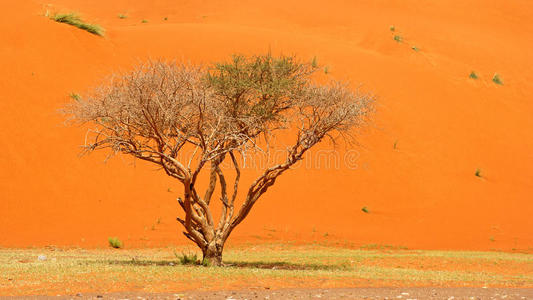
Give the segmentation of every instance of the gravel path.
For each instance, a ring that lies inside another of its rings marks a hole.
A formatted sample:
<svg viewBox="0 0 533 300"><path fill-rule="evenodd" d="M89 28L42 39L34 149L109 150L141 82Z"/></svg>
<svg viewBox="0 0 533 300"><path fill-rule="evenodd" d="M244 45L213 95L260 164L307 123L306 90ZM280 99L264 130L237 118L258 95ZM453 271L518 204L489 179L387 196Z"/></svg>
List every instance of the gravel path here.
<svg viewBox="0 0 533 300"><path fill-rule="evenodd" d="M518 299L533 299L533 289L507 288L438 288L425 287L421 288L353 288L331 289L282 289L278 290L258 289L251 289L235 291L191 291L175 293L166 293L154 294L138 292L128 292L104 294L80 294L69 296L54 296L0 297L0 299L33 299L37 300L46 299L126 299L131 300L154 299L171 299L175 300L202 299L206 300L217 299L227 300L280 299L397 299L405 300L412 299L440 299L453 300L466 299L470 300L485 299L499 299L503 300Z"/></svg>

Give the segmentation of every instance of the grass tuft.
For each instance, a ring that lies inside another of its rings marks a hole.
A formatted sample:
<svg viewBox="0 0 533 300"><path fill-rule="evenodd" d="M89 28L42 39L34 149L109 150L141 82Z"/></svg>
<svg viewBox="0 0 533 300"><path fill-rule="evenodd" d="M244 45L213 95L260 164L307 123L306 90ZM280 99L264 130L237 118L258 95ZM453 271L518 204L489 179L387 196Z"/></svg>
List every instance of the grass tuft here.
<svg viewBox="0 0 533 300"><path fill-rule="evenodd" d="M180 254L182 255L177 255L176 251L175 253L175 255L179 260L182 265L199 265L200 263L197 254L193 253L188 254L184 253Z"/></svg>
<svg viewBox="0 0 533 300"><path fill-rule="evenodd" d="M123 247L123 243L116 237L109 237L108 239L109 245L113 248L118 249Z"/></svg>
<svg viewBox="0 0 533 300"><path fill-rule="evenodd" d="M412 46L411 49L417 52L420 51L420 50L421 49L416 46Z"/></svg>
<svg viewBox="0 0 533 300"><path fill-rule="evenodd" d="M492 79L493 82L500 85L503 85L503 82L500 77L499 74L495 73Z"/></svg>
<svg viewBox="0 0 533 300"><path fill-rule="evenodd" d="M329 74L329 67L327 66L324 67L324 72L325 74Z"/></svg>
<svg viewBox="0 0 533 300"><path fill-rule="evenodd" d="M469 76L469 78L473 79L477 79L479 78L476 72L474 71L472 71Z"/></svg>
<svg viewBox="0 0 533 300"><path fill-rule="evenodd" d="M403 39L400 35L394 35L393 39L397 42L400 43L404 40Z"/></svg>
<svg viewBox="0 0 533 300"><path fill-rule="evenodd" d="M148 23L148 20L144 19L140 22L144 23Z"/></svg>
<svg viewBox="0 0 533 300"><path fill-rule="evenodd" d="M72 93L68 96L71 98L76 101L80 101L81 100L81 96L79 94L75 93Z"/></svg>
<svg viewBox="0 0 533 300"><path fill-rule="evenodd" d="M65 23L99 36L104 36L104 30L101 26L94 24L90 24L83 21L77 13L68 13L64 14L54 14L49 18L60 23Z"/></svg>
<svg viewBox="0 0 533 300"><path fill-rule="evenodd" d="M314 68L317 68L318 66L318 61L316 56L314 56L311 62L311 66Z"/></svg>
<svg viewBox="0 0 533 300"><path fill-rule="evenodd" d="M117 16L121 19L126 19L127 17L127 15L125 14L120 14Z"/></svg>
<svg viewBox="0 0 533 300"><path fill-rule="evenodd" d="M481 177L479 178L483 177L481 173L481 169L477 168L475 172L475 176L477 177Z"/></svg>
<svg viewBox="0 0 533 300"><path fill-rule="evenodd" d="M367 207L365 205L361 210L365 213L369 213L369 211Z"/></svg>
<svg viewBox="0 0 533 300"><path fill-rule="evenodd" d="M391 32L394 32L395 30L395 26L390 26L389 28Z"/></svg>

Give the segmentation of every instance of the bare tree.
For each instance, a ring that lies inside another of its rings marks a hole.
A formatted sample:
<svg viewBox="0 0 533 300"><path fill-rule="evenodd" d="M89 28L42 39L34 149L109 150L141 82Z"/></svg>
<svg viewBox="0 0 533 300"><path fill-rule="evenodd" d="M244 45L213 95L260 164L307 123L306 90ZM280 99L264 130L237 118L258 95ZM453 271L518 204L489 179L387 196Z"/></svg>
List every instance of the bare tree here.
<svg viewBox="0 0 533 300"><path fill-rule="evenodd" d="M122 153L159 165L167 174L181 183L184 191L178 202L184 212L184 218L177 218L184 228L184 235L202 250L204 264L221 265L224 244L234 228L244 220L256 202L275 182L279 176L304 157L305 152L327 137L334 141L340 137L351 141L353 130L366 124L373 109L373 97L350 91L345 83L335 82L324 84L315 83L313 74L318 68L315 64L299 62L293 57L267 55L250 57L237 55L227 62L216 63L209 67L152 61L138 67L132 72L113 76L110 81L89 94L67 105L64 110L72 121L93 125L87 132L84 149L89 152L101 149L109 149L111 154ZM236 203L245 154L260 148L277 149L272 141L275 134L282 130L293 135L293 143L286 150L286 158L267 167L249 186L243 198ZM221 204L220 217L214 218L211 201L216 188ZM209 179L201 196L198 181L200 173L205 170ZM224 161L232 167L221 168Z"/></svg>

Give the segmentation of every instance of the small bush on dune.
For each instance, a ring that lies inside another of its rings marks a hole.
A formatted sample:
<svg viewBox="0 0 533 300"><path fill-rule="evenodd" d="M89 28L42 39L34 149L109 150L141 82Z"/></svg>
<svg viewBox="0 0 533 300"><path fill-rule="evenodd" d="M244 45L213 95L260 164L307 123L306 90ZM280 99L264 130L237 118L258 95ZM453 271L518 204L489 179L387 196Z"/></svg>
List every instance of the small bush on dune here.
<svg viewBox="0 0 533 300"><path fill-rule="evenodd" d="M196 265L200 264L199 261L197 254L193 253L189 254L183 253L180 255L178 255L175 251L175 255L179 260L182 265Z"/></svg>
<svg viewBox="0 0 533 300"><path fill-rule="evenodd" d="M123 243L116 237L109 237L108 240L110 246L114 248L118 249L123 247Z"/></svg>
<svg viewBox="0 0 533 300"><path fill-rule="evenodd" d="M472 71L469 76L469 78L474 79L478 79L478 75L473 71Z"/></svg>
<svg viewBox="0 0 533 300"><path fill-rule="evenodd" d="M120 14L117 16L121 19L126 19L127 17L128 16L124 14Z"/></svg>
<svg viewBox="0 0 533 300"><path fill-rule="evenodd" d="M402 42L403 39L402 38L400 35L394 35L394 37L393 37L395 41L399 43Z"/></svg>
<svg viewBox="0 0 533 300"><path fill-rule="evenodd" d="M500 77L499 74L495 73L492 79L493 82L500 85L503 85L503 82Z"/></svg>
<svg viewBox="0 0 533 300"><path fill-rule="evenodd" d="M64 23L71 25L88 32L96 35L103 36L105 30L101 26L94 24L89 24L83 21L78 14L74 13L69 13L65 14L54 14L49 18L57 22Z"/></svg>

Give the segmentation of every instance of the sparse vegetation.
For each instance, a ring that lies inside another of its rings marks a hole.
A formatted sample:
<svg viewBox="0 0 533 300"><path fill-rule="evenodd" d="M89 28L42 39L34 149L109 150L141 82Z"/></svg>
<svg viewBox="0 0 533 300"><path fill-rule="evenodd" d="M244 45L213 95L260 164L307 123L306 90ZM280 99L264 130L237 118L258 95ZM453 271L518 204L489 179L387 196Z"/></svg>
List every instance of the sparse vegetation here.
<svg viewBox="0 0 533 300"><path fill-rule="evenodd" d="M148 20L144 19L140 22L143 23L148 23Z"/></svg>
<svg viewBox="0 0 533 300"><path fill-rule="evenodd" d="M72 93L68 96L71 98L76 101L80 101L81 97L79 94L75 93Z"/></svg>
<svg viewBox="0 0 533 300"><path fill-rule="evenodd" d="M316 56L314 56L311 62L311 66L314 68L318 68L318 61Z"/></svg>
<svg viewBox="0 0 533 300"><path fill-rule="evenodd" d="M476 72L474 71L472 71L469 76L469 78L473 79L477 79L479 78Z"/></svg>
<svg viewBox="0 0 533 300"><path fill-rule="evenodd" d="M117 16L121 19L126 19L127 17L127 15L125 14L120 14Z"/></svg>
<svg viewBox="0 0 533 300"><path fill-rule="evenodd" d="M239 289L248 287L259 278L261 286L274 286L279 288L297 286L313 286L326 279L329 286L342 286L353 284L355 278L368 285L431 286L454 286L466 284L470 286L506 286L529 287L533 285L532 255L523 253L413 250L403 251L401 246L377 245L366 245L359 249L349 249L336 246L304 245L289 245L285 243L234 247L228 247L225 253L226 268L205 268L180 264L180 252L187 252L187 248L177 248L175 257L170 249L124 249L118 252L102 249L73 249L66 251L55 251L44 249L0 249L0 273L5 283L0 286L0 294L5 295L7 291L19 295L51 294L50 288L74 291L85 290L87 294L116 288L118 278L128 288L139 286L154 292L166 292L186 287L192 289L201 287L224 286ZM43 254L50 258L46 262L38 261L37 256ZM495 263L507 265L503 271Z"/></svg>
<svg viewBox="0 0 533 300"><path fill-rule="evenodd" d="M399 35L394 35L393 39L397 42L399 43L403 41L403 38Z"/></svg>
<svg viewBox="0 0 533 300"><path fill-rule="evenodd" d="M416 46L412 46L411 49L417 52L421 50Z"/></svg>
<svg viewBox="0 0 533 300"><path fill-rule="evenodd" d="M367 207L365 205L361 210L365 213L369 213L369 211Z"/></svg>
<svg viewBox="0 0 533 300"><path fill-rule="evenodd" d="M109 246L111 246L113 248L118 249L123 247L123 243L116 237L110 237L108 238Z"/></svg>
<svg viewBox="0 0 533 300"><path fill-rule="evenodd" d="M166 17L162 20L167 21L168 19L168 17Z"/></svg>
<svg viewBox="0 0 533 300"><path fill-rule="evenodd" d="M482 173L481 169L477 168L475 172L475 176L477 177L481 177L479 178L483 177L482 174Z"/></svg>
<svg viewBox="0 0 533 300"><path fill-rule="evenodd" d="M179 262L183 265L197 265L199 264L199 260L197 255L196 253L192 253L186 254L188 253L183 253L180 255L178 255L175 251L175 255L179 260Z"/></svg>
<svg viewBox="0 0 533 300"><path fill-rule="evenodd" d="M61 23L65 23L99 36L104 36L104 30L101 26L94 24L90 24L83 21L77 13L67 13L65 14L55 14L49 17L51 19L57 22Z"/></svg>
<svg viewBox="0 0 533 300"><path fill-rule="evenodd" d="M393 145L393 149L397 149L398 141L399 140L396 140Z"/></svg>
<svg viewBox="0 0 533 300"><path fill-rule="evenodd" d="M324 72L325 74L329 74L329 67L327 66L324 67Z"/></svg>
<svg viewBox="0 0 533 300"><path fill-rule="evenodd" d="M390 26L389 28L391 32L394 32L395 30L395 26Z"/></svg>
<svg viewBox="0 0 533 300"><path fill-rule="evenodd" d="M503 85L503 82L499 75L500 74L495 73L492 79L492 80L495 84L502 85Z"/></svg>

